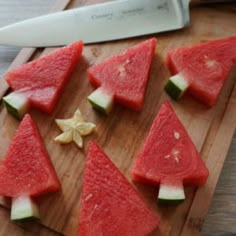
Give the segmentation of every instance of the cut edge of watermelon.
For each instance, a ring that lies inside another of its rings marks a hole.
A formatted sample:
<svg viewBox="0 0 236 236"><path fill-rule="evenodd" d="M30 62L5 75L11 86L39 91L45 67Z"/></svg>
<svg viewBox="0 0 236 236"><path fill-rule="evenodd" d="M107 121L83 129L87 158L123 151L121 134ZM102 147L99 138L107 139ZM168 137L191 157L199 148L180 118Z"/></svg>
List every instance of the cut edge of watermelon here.
<svg viewBox="0 0 236 236"><path fill-rule="evenodd" d="M125 50L121 53L117 55L111 56L106 59L102 62L94 65L87 69L87 73L89 80L92 85L96 87L100 87L102 86L102 82L94 76L96 70L95 68L101 64L110 62L115 59L120 57L131 51L135 50L136 48L140 48L141 45L146 45L150 44L151 52L151 61L147 71L147 78L145 82L142 86L143 86L143 91L142 95L138 96L134 96L131 98L127 98L127 96L114 93L114 100L115 102L137 111L141 111L142 107L143 107L146 90L147 84L150 76L150 72L156 50L157 39L154 37L151 38L146 40L140 43L135 45L132 47Z"/></svg>
<svg viewBox="0 0 236 236"><path fill-rule="evenodd" d="M217 39L215 40L210 40L206 42L196 44L177 48L171 51L167 54L166 61L166 66L167 64L169 70L172 75L175 75L181 72L177 69L176 63L173 61L172 57L173 57L177 54L182 52L180 51L185 51L198 48L200 50L201 47L209 45L214 45L220 42L226 41L227 40L231 41L230 44L230 49L231 51L235 48L231 46L234 46L236 41L236 36L229 36L231 37ZM223 80L223 84L216 94L215 93L213 97L210 92L205 94L202 91L197 88L194 88L191 83L191 87L188 91L189 94L197 100L204 104L208 107L211 108L216 103L223 88L223 86L229 75ZM236 59L234 54L232 52L232 56L233 55L231 59L233 64L235 64L236 63ZM232 67L230 71L229 69L229 74L231 70L232 72Z"/></svg>
<svg viewBox="0 0 236 236"><path fill-rule="evenodd" d="M66 48L72 48L74 51L75 56L73 57L73 61L69 68L68 69L68 75L63 81L56 91L53 99L52 99L50 104L43 104L43 106L41 102L33 101L31 101L32 105L40 110L41 110L47 114L51 114L56 106L58 102L60 95L63 91L67 83L70 79L73 72L77 64L80 60L81 59L83 50L84 44L82 40L78 41L76 41L73 43L67 46L57 49L54 51L44 56L46 56L56 53L61 49ZM38 59L45 57L43 56Z"/></svg>
<svg viewBox="0 0 236 236"><path fill-rule="evenodd" d="M87 169L89 164L95 159L94 156L93 152L100 152L102 156L106 158L116 170L120 173L120 177L126 182L128 183L128 184L139 197L140 199L147 208L151 212L153 219L153 225L148 231L147 235L151 234L152 232L158 228L159 228L160 223L160 219L158 215L154 212L142 197L138 191L126 178L120 171L118 167L113 163L107 155L97 143L93 140L92 139L89 143L89 148L86 161L84 177L83 178L85 178ZM81 231L82 226L82 222L80 218L79 226L80 233L84 233L83 228ZM83 186L82 195L85 188ZM83 179L83 185L85 180ZM80 210L80 212L82 208L81 206ZM81 211L80 213L80 217L81 217ZM97 157L98 158L101 156Z"/></svg>
<svg viewBox="0 0 236 236"><path fill-rule="evenodd" d="M20 197L12 198L11 217L12 222L13 221L17 221L34 220L39 220L40 218L39 210L37 205L32 199L30 196L18 196Z"/></svg>
<svg viewBox="0 0 236 236"><path fill-rule="evenodd" d="M17 92L13 92L2 98L4 104L8 112L13 115L13 116L19 120L21 120L26 113L27 113L30 108L30 103L28 98L22 94Z"/></svg>
<svg viewBox="0 0 236 236"><path fill-rule="evenodd" d="M199 157L197 162L198 168L192 172L192 175L187 178L183 178L182 180L170 178L166 176L166 177L162 178L159 176L154 176L146 175L146 171L140 167L139 163L139 156L137 158L131 170L131 176L133 181L154 186L155 187L159 187L158 203L171 204L177 204L182 202L185 200L184 187L186 185L197 186L201 186L205 184L207 180L209 175L209 171L190 137L189 138L190 141L195 148L196 153ZM189 137L189 135L181 121L175 112L169 101L165 101L161 106L165 105L169 109L169 113L173 111L180 123L183 129ZM142 155L142 151L141 153L139 155Z"/></svg>
<svg viewBox="0 0 236 236"><path fill-rule="evenodd" d="M37 125L30 115L31 114L26 114L23 118L23 119L20 123L12 139L11 143L5 156L2 161L1 166L5 166L6 162L8 162L7 157L11 151L11 146L16 144L14 144L19 137L18 136L22 131L24 132L25 127L25 123L28 123L27 126L31 126L32 131L31 134L35 135L38 140L41 144L41 154L47 158L44 158L44 159L48 175L48 178L46 182L41 182L44 183L44 187L39 190L38 188L31 191L23 190L18 188L14 185L11 185L10 189L9 187L9 182L6 183L2 185L2 183L1 182L0 195L3 196L13 198L15 198L19 196L29 196L33 198L50 193L59 191L61 188L61 184L58 177L54 166L49 155ZM4 168L0 169L1 171L1 175L7 172L8 170ZM8 188L4 189L5 188L1 186L8 184Z"/></svg>
<svg viewBox="0 0 236 236"><path fill-rule="evenodd" d="M70 78L73 71L75 67L81 58L84 45L83 41L81 39L80 41L76 41L72 43L69 45L56 49L49 53L40 57L39 58L32 61L27 62L23 65L19 65L16 69L11 70L5 74L4 78L5 80L12 90L18 93L25 94L25 97L27 97L31 106L40 110L47 114L51 114L55 108L58 102L60 95L64 89L67 83ZM28 97L27 92L24 88L20 88L16 89L13 82L12 81L12 76L15 77L15 71L17 71L30 65L33 67L39 60L43 60L44 58L51 57L58 54L61 50L72 50L73 52L73 56L71 60L71 64L68 68L67 71L67 75L63 80L59 86L58 85L57 90L50 100L45 103L45 102L40 101L33 99L29 95Z"/></svg>

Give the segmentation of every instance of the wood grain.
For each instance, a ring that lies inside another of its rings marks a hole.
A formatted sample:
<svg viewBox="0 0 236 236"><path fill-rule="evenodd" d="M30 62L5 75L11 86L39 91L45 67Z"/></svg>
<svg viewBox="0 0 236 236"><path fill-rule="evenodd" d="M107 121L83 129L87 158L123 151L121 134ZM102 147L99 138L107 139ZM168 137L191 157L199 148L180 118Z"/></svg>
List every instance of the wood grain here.
<svg viewBox="0 0 236 236"><path fill-rule="evenodd" d="M143 143L162 100L169 99L162 89L169 74L164 62L165 57L168 51L182 45L187 45L217 38L225 37L235 34L235 14L231 13L236 7L233 3L235 8L219 7L201 7L191 10L192 26L177 32L166 33L158 35L158 46L149 81L143 110L139 113L117 105L109 116L102 116L92 109L88 103L86 97L93 89L87 79L85 71L90 65L101 61L110 55L114 55L146 38L124 40L117 42L90 45L85 47L83 54L83 58L80 63L75 69L70 81L61 97L57 107L51 116L47 116L37 111L30 112L38 124L62 184L62 191L39 199L43 224L63 234L71 236L76 235L78 222L79 202L84 162L87 151L87 143L88 139L94 139L99 143L121 171L131 181L129 171L138 151ZM234 129L232 112L236 113L233 107L235 104L232 91L235 82L234 75L228 81L216 106L212 109L208 109L189 97L185 97L179 102L172 102L175 109L203 157L207 161L211 174L210 185L205 185L209 191L198 194L203 190L199 189L195 196L195 189L190 187L186 188L187 200L178 207L157 207L156 202L157 189L139 184L135 185L152 208L160 213L162 217L162 224L160 229L156 231L153 235L178 235L183 231L190 235L199 234L199 230L195 231L190 226L189 222L196 226L201 227L210 203L212 196ZM54 118L61 118L70 117L79 106L84 116L84 118L97 124L97 132L91 136L85 139L85 148L80 150L74 145L61 146L54 143L53 138L60 132L54 123ZM0 107L0 141L1 145L0 156L2 158L19 123L8 115L3 107ZM224 151L220 151L219 164L215 171L212 158L222 144ZM216 232L211 223L215 223L214 218L210 217L203 234L207 235L211 232ZM97 2L98 1L73 1L70 7L80 6ZM228 232L236 233L230 222L225 222ZM199 203L204 198L209 199L202 208ZM224 201L217 200L223 210ZM191 221L192 217L199 217L200 221ZM225 194L222 187L220 194ZM4 206L8 206L7 202L3 201ZM227 231L222 227L222 234ZM48 49L43 52L47 53L52 49ZM213 27L219 25L224 25L224 27ZM234 210L231 215L236 215ZM200 212L195 212L199 208ZM220 142L223 138L224 142ZM236 165L235 161L231 161Z"/></svg>

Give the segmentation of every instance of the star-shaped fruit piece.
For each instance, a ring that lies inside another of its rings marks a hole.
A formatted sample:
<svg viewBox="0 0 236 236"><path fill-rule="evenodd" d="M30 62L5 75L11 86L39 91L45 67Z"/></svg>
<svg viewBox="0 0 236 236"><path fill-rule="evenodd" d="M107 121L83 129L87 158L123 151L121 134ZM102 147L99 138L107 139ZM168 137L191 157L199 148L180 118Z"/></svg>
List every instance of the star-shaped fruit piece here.
<svg viewBox="0 0 236 236"><path fill-rule="evenodd" d="M63 132L63 133L56 137L54 140L59 143L66 144L71 142L74 141L79 148L83 148L83 141L82 136L84 136L88 135L93 132L96 126L96 125L90 122L85 122L79 109L77 109L74 114L72 118L66 119L56 119L55 121L58 126Z"/></svg>

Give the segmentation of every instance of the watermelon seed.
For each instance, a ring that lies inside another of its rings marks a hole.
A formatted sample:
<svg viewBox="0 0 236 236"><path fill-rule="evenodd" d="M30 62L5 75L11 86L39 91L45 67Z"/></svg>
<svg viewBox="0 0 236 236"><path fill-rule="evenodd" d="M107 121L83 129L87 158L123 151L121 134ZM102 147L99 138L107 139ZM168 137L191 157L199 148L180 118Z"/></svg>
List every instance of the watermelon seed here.
<svg viewBox="0 0 236 236"><path fill-rule="evenodd" d="M178 156L179 152L178 150L173 150L173 152L172 152L174 156Z"/></svg>
<svg viewBox="0 0 236 236"><path fill-rule="evenodd" d="M165 156L164 159L169 159L170 157L169 153L168 155Z"/></svg>
<svg viewBox="0 0 236 236"><path fill-rule="evenodd" d="M179 132L175 131L174 132L174 136L177 141L180 137L180 136Z"/></svg>
<svg viewBox="0 0 236 236"><path fill-rule="evenodd" d="M217 64L215 60L210 60L208 56L206 55L204 55L205 60L206 64L206 66L210 68L211 67L215 66Z"/></svg>
<svg viewBox="0 0 236 236"><path fill-rule="evenodd" d="M122 65L118 68L119 74L119 76L124 77L126 73L125 74L125 69L123 65Z"/></svg>
<svg viewBox="0 0 236 236"><path fill-rule="evenodd" d="M126 71L125 66L131 62L129 61L131 60L127 59L124 64L118 67L119 74L122 78L123 77L127 74L125 73Z"/></svg>
<svg viewBox="0 0 236 236"><path fill-rule="evenodd" d="M216 63L215 61L211 60L210 60L206 62L207 67L214 67Z"/></svg>
<svg viewBox="0 0 236 236"><path fill-rule="evenodd" d="M175 160L178 164L179 162L179 158L177 157L175 157Z"/></svg>
<svg viewBox="0 0 236 236"><path fill-rule="evenodd" d="M179 157L180 159L179 152L178 150L173 150L173 152L172 152L176 163L179 163Z"/></svg>
<svg viewBox="0 0 236 236"><path fill-rule="evenodd" d="M85 202L89 201L93 196L93 194L91 193L87 195L85 199Z"/></svg>

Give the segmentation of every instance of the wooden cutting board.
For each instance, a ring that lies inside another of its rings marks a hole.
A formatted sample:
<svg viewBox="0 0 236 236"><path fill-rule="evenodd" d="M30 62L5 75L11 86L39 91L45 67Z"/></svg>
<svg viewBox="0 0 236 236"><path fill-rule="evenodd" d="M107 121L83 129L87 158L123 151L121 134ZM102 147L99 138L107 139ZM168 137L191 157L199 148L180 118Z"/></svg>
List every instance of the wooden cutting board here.
<svg viewBox="0 0 236 236"><path fill-rule="evenodd" d="M147 88L143 110L139 112L135 112L122 106L116 105L110 115L104 116L93 110L88 102L86 97L94 90L87 78L86 71L88 67L122 51L148 38L148 37L136 38L100 44L85 46L82 59L74 71L69 82L61 96L55 111L49 116L34 110L31 113L38 125L62 185L62 191L39 199L43 228L49 227L55 232L70 236L77 235L77 229L79 214L81 185L88 141L92 139L98 143L127 178L137 189L151 207L161 215L161 227L152 235L198 235L208 211L214 191L217 182L235 129L236 121L236 87L235 83L236 69L233 70L225 85L217 104L210 110L187 95L178 102L172 102L163 89L167 79L170 75L164 61L168 51L182 46L230 36L236 34L235 23L235 12L223 11L228 7L224 5L213 8L203 7L191 10L191 27L178 31L156 35L158 42L156 53ZM201 188L186 188L186 201L181 205L174 207L161 207L156 204L157 189L139 184L132 183L130 176L130 168L134 161L139 150L143 144L152 122L158 111L160 104L165 100L170 100L174 108L204 159L210 171L210 176L206 185ZM60 132L54 122L55 118L69 118L78 107L86 120L93 122L97 125L96 133L85 138L85 147L80 150L74 144L64 145L58 145L53 140ZM19 123L9 115L1 103L0 110L0 158L3 158L12 137ZM33 49L23 49L10 67L13 68L49 52L54 49L37 50ZM80 0L71 2L68 8L72 8L101 1L84 1ZM9 90L2 79L0 85L0 97L4 95ZM55 10L63 9L69 1L62 0ZM9 209L9 201L1 197L0 204ZM26 224L23 228L34 228L39 226ZM54 235L54 233L43 232L42 235ZM236 4L231 4L229 8L236 9Z"/></svg>

